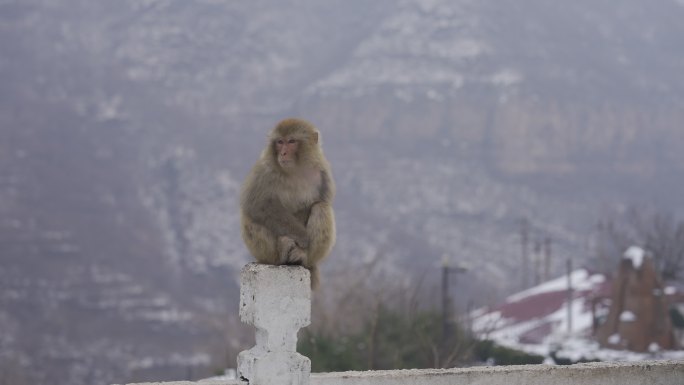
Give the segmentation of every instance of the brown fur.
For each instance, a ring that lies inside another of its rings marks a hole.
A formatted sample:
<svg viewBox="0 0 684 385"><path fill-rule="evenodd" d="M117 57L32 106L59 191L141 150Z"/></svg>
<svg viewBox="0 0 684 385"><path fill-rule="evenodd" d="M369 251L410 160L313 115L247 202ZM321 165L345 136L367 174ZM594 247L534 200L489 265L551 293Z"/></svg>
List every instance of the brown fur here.
<svg viewBox="0 0 684 385"><path fill-rule="evenodd" d="M317 287L319 280L317 265L330 251L335 241L335 224L332 203L335 192L335 187L329 165L321 149L318 132L313 125L301 119L287 119L280 122L269 135L269 142L244 183L241 195L241 214L242 236L247 247L258 262L275 265L288 264L302 265L311 271L312 287ZM282 138L291 138L297 141L294 167L283 167L279 164L276 142Z"/></svg>

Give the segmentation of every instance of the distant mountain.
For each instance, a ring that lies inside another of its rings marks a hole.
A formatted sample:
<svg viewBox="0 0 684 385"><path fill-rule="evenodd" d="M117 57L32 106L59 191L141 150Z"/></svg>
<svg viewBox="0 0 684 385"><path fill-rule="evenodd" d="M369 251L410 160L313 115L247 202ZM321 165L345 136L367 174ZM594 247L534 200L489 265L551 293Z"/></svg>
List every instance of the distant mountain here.
<svg viewBox="0 0 684 385"><path fill-rule="evenodd" d="M384 274L410 281L418 274L431 282L444 255L471 268L458 282L458 301L498 298L521 285L520 230L523 219L529 223L531 257L541 259L533 246L548 236L552 241L552 271L559 272L566 258L588 259L592 226L601 215L637 202L681 214L683 167L684 71L684 4L675 0L653 3L592 1L552 4L536 0L482 2L461 0L349 1L170 2L159 0L91 1L6 0L0 3L0 272L0 372L13 376L12 384L90 384L199 377L232 364L236 352L250 345L251 335L237 322L237 269L250 259L239 238L237 196L241 182L263 145L267 130L283 117L297 114L318 124L337 182L338 243L322 273L373 266Z"/></svg>
<svg viewBox="0 0 684 385"><path fill-rule="evenodd" d="M463 155L483 161L508 175L532 174L587 175L643 177L682 169L684 162L679 149L683 143L678 127L682 119L684 81L679 75L684 65L684 27L675 21L684 11L677 1L663 2L646 10L637 2L624 2L618 6L607 2L580 1L569 4L549 4L542 1L508 1L493 3L462 1L406 1L386 14L371 35L357 45L345 63L309 87L301 110L314 113L318 120L353 139L401 142L408 148L426 140L431 148L440 143Z"/></svg>

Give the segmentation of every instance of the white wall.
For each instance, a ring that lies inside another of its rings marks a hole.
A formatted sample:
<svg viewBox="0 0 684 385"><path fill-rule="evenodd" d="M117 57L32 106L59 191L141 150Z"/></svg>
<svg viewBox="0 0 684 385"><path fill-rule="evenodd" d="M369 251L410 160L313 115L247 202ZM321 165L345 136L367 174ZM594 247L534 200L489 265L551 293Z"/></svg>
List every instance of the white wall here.
<svg viewBox="0 0 684 385"><path fill-rule="evenodd" d="M565 366L532 365L520 366L477 367L469 368L383 371L325 373L313 373L309 381L311 385L471 385L635 385L684 385L684 361L654 361L652 362L620 363L594 363ZM243 385L247 383L237 380L218 381L149 383L140 385Z"/></svg>
<svg viewBox="0 0 684 385"><path fill-rule="evenodd" d="M684 385L684 361L665 362L611 363L595 363L564 366L533 365L517 366L480 367L453 369L410 370L311 374L311 385L406 385L411 384L434 385L543 385L660 385Z"/></svg>

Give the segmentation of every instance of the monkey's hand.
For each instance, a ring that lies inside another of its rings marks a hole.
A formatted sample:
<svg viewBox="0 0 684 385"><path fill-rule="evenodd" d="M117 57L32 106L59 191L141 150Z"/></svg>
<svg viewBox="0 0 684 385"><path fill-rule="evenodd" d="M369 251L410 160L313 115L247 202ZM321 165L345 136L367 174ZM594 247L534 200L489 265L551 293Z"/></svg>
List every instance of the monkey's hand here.
<svg viewBox="0 0 684 385"><path fill-rule="evenodd" d="M302 236L292 235L288 237L292 239L296 246L303 249L308 249L310 245L310 241L309 237L306 233Z"/></svg>
<svg viewBox="0 0 684 385"><path fill-rule="evenodd" d="M277 248L279 263L281 264L302 265L306 264L307 258L307 251L298 245L296 241L290 237L286 236L278 236Z"/></svg>

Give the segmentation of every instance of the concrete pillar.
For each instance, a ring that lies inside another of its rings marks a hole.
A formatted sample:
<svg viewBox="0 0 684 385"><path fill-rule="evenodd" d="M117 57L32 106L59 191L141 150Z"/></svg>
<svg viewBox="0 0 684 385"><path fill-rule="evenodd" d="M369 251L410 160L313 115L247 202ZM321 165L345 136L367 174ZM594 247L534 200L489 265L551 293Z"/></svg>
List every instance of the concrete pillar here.
<svg viewBox="0 0 684 385"><path fill-rule="evenodd" d="M241 270L240 308L239 310L240 320L256 327L256 345L250 349L239 353L237 360L238 375L248 381L250 385L309 385L311 363L309 359L296 352L297 336L299 329L310 324L311 303L310 275L308 270L299 266L278 266L250 263Z"/></svg>

